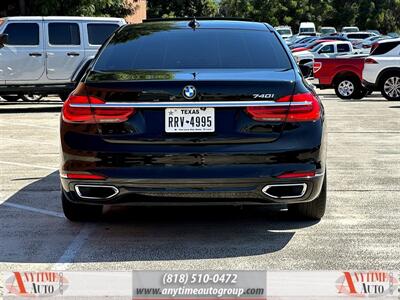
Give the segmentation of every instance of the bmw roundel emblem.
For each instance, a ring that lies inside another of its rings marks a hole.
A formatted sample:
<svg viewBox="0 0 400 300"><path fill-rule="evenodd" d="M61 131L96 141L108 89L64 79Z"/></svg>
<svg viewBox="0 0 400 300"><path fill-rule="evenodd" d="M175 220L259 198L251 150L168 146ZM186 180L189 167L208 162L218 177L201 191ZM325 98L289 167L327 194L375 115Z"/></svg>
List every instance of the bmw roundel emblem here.
<svg viewBox="0 0 400 300"><path fill-rule="evenodd" d="M190 85L183 87L183 91L182 93L184 97L185 98L189 100L194 99L196 97L197 93L196 88L194 86Z"/></svg>

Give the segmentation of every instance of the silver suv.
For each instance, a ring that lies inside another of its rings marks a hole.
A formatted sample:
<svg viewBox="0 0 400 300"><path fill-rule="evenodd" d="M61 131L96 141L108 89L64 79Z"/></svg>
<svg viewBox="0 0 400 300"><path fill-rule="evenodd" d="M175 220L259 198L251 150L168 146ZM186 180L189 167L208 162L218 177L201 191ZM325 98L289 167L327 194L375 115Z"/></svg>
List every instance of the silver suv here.
<svg viewBox="0 0 400 300"><path fill-rule="evenodd" d="M63 100L74 87L75 83L79 80L103 43L115 30L126 23L124 19L120 18L92 17L7 17L0 20L0 96L7 100L14 100L20 98L27 100L36 100L45 94L58 94Z"/></svg>

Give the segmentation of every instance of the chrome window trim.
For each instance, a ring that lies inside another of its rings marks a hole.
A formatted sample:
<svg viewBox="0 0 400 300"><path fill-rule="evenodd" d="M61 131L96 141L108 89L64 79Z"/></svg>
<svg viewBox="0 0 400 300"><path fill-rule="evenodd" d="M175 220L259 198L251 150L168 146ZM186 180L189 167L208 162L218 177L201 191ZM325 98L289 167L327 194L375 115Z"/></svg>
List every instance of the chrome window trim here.
<svg viewBox="0 0 400 300"><path fill-rule="evenodd" d="M264 101L204 101L202 102L142 102L134 103L112 102L101 104L70 104L71 107L81 107L104 108L121 108L125 107L142 108L196 108L219 107L237 107L260 106L297 106L308 105L313 104L309 101L297 102L286 102Z"/></svg>

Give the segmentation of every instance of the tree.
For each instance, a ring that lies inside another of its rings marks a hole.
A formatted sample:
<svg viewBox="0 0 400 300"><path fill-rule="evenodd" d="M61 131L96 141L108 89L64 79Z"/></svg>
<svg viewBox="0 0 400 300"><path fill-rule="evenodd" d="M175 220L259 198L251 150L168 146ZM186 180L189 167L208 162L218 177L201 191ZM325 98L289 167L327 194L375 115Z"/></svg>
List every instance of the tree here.
<svg viewBox="0 0 400 300"><path fill-rule="evenodd" d="M124 0L61 0L63 1L57 0L2 0L0 4L0 14L5 16L10 15L41 15L46 16L50 15L81 16L107 16L124 17L133 13L135 9L134 1L130 4Z"/></svg>
<svg viewBox="0 0 400 300"><path fill-rule="evenodd" d="M148 18L175 17L208 16L215 16L218 12L218 5L215 0L173 0L169 1L163 0L148 0Z"/></svg>
<svg viewBox="0 0 400 300"><path fill-rule="evenodd" d="M391 31L396 31L400 30L400 0L288 0L284 1L276 0L221 0L220 7L220 11L222 15L226 16L251 18L257 21L262 21L267 22L274 26L281 25L291 25L295 32L301 22L308 21L315 22L317 26L333 26L340 30L344 26L349 26L356 25L363 29L375 29L379 30L383 33Z"/></svg>

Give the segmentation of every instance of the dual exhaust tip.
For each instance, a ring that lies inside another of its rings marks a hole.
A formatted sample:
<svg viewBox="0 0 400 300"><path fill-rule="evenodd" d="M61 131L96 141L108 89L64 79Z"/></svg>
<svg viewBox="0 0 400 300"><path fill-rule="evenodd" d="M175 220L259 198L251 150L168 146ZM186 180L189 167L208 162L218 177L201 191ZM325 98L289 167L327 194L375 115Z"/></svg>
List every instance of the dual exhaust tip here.
<svg viewBox="0 0 400 300"><path fill-rule="evenodd" d="M280 184L266 185L261 191L267 196L274 199L291 199L300 198L304 196L307 190L307 185L308 184L304 183L294 184ZM80 198L86 199L97 200L106 200L111 198L119 194L119 190L117 187L109 185L89 185L84 184L80 185L76 185L75 190L77 194Z"/></svg>

